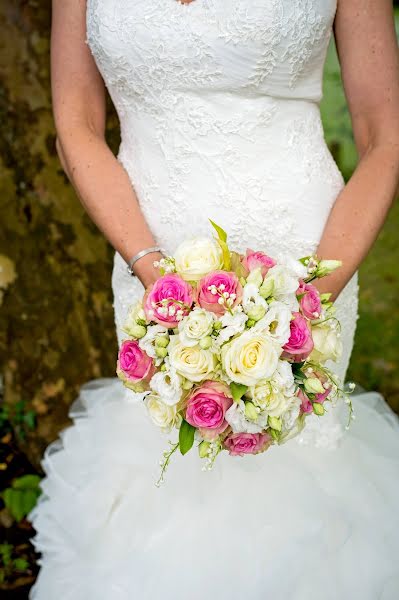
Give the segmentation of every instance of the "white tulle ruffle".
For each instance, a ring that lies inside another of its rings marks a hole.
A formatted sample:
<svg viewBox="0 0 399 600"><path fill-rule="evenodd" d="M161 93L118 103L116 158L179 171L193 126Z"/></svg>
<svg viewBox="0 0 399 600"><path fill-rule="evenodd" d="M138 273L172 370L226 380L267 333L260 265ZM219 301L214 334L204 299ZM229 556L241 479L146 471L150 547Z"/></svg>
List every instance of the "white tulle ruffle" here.
<svg viewBox="0 0 399 600"><path fill-rule="evenodd" d="M336 451L300 445L294 440L255 457L231 457L223 452L211 473L200 470L203 463L193 448L185 457L175 454L162 487L154 485L159 473L159 460L171 435L163 437L148 417L138 395L127 393L118 379L101 379L87 383L70 411L75 424L62 432L60 439L49 447L42 462L46 473L42 498L29 517L37 531L34 544L45 557L39 578L31 593L31 600L195 600L205 598L263 600L356 600L398 600L399 578L397 558L399 554L399 421L377 393L361 394L354 399L357 418Z"/></svg>

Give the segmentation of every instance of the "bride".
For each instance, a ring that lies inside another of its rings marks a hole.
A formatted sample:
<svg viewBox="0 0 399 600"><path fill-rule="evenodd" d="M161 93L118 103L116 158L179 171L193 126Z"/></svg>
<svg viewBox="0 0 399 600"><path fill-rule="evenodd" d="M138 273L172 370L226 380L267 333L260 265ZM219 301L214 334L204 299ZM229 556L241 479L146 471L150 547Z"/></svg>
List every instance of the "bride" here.
<svg viewBox="0 0 399 600"><path fill-rule="evenodd" d="M245 252L246 246L263 249L275 257L300 257L316 251L320 257L343 260L343 267L319 283L320 291L332 291L343 327L344 351L336 372L344 379L351 353L357 315L357 271L382 226L399 184L399 62L390 0L98 0L53 0L52 55L52 88L59 157L87 212L116 250L112 280L117 336L121 344L127 310L158 277L152 262L160 258L160 251L149 251L134 263L134 277L125 266L141 251L161 247L171 253L184 238L210 235L209 217L227 229L231 246ZM175 459L161 488L156 488L160 457L167 443L134 395L116 377L88 382L70 410L74 422L44 454L43 496L29 517L37 531L34 542L41 555L41 572L31 594L31 600L195 600L202 598L272 600L393 600L399 598L399 420L377 393L359 394L354 400L357 418L349 432L344 432L339 406L320 421L313 415L300 437L263 455L233 458L222 453L212 472L202 472L196 450ZM347 186L326 146L319 113L323 67L332 30L335 35L360 160ZM105 83L119 115L122 142L116 159L105 142Z"/></svg>

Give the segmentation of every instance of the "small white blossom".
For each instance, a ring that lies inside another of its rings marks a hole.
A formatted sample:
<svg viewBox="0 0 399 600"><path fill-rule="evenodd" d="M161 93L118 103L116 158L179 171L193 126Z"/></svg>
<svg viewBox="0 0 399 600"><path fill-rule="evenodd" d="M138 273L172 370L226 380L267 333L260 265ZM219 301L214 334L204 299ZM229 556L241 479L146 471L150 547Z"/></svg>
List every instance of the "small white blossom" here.
<svg viewBox="0 0 399 600"><path fill-rule="evenodd" d="M219 332L216 342L219 346L228 340L235 335L242 332L245 328L245 324L248 319L247 315L242 311L241 307L238 307L232 314L229 312L225 312L220 319L223 327Z"/></svg>
<svg viewBox="0 0 399 600"><path fill-rule="evenodd" d="M239 403L234 402L232 406L226 411L225 416L226 420L231 427L234 433L244 432L247 433L260 433L267 426L267 415L259 414L257 421L255 422L246 418L245 413L245 404L243 400L240 400Z"/></svg>
<svg viewBox="0 0 399 600"><path fill-rule="evenodd" d="M264 317L257 322L254 327L255 330L267 332L272 337L282 346L287 342L290 336L290 331L291 311L287 305L282 302L275 301L271 303Z"/></svg>
<svg viewBox="0 0 399 600"><path fill-rule="evenodd" d="M283 428L286 430L290 430L293 428L296 421L299 415L301 403L300 399L296 396L292 397L289 405L282 418L283 422Z"/></svg>
<svg viewBox="0 0 399 600"><path fill-rule="evenodd" d="M154 359L157 366L163 361L156 354L155 346L155 342L158 337L164 336L168 334L168 329L160 325L157 324L148 326L146 335L139 340L139 345L141 349L145 351L147 355Z"/></svg>
<svg viewBox="0 0 399 600"><path fill-rule="evenodd" d="M169 365L166 371L160 371L154 374L150 382L150 386L153 392L157 393L165 404L169 406L175 406L179 401L182 394L181 379L174 368Z"/></svg>

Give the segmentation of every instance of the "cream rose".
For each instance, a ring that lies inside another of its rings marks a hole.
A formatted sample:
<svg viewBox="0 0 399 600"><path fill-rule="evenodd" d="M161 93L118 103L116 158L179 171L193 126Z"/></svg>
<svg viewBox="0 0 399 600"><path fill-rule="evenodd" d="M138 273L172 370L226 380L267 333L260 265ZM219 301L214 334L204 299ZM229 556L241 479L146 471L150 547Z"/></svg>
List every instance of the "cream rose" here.
<svg viewBox="0 0 399 600"><path fill-rule="evenodd" d="M177 411L176 405L170 406L172 405L165 404L157 394L150 394L145 397L144 401L150 417L153 422L165 432L169 432L173 426L178 425L181 418Z"/></svg>
<svg viewBox="0 0 399 600"><path fill-rule="evenodd" d="M194 346L187 346L182 343L179 335L172 336L168 347L170 364L176 371L179 374L192 382L199 382L209 377L214 371L217 365L217 359L215 355L211 350L201 348L198 344Z"/></svg>
<svg viewBox="0 0 399 600"><path fill-rule="evenodd" d="M342 343L338 336L339 335L336 328L334 327L335 321L327 321L313 326L312 327L312 334L314 345L314 347L309 359L314 361L325 363L327 360L338 361L342 353Z"/></svg>
<svg viewBox="0 0 399 600"><path fill-rule="evenodd" d="M254 404L258 406L267 412L267 414L273 417L280 417L286 410L289 404L289 400L280 389L274 389L270 380L262 380L251 389Z"/></svg>
<svg viewBox="0 0 399 600"><path fill-rule="evenodd" d="M222 347L222 351L221 355L222 363L228 377L234 382L249 386L255 385L259 380L268 378L272 376L277 367L279 355L278 348L275 342L268 336L256 331L247 330Z"/></svg>
<svg viewBox="0 0 399 600"><path fill-rule="evenodd" d="M200 308L195 308L192 312L181 321L178 326L181 343L187 346L193 346L197 344L200 339L210 335L215 321L215 317L214 314Z"/></svg>
<svg viewBox="0 0 399 600"><path fill-rule="evenodd" d="M194 239L183 242L177 249L174 255L176 271L185 281L198 281L204 276L212 271L221 269L223 265L223 258L222 251L219 245L216 241L209 238L194 238Z"/></svg>

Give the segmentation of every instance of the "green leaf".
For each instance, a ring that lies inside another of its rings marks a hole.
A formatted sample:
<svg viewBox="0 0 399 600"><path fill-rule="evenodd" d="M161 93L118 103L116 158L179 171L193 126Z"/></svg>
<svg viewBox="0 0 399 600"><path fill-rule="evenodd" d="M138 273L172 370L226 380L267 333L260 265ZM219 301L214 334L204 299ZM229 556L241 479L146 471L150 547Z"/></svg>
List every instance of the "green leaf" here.
<svg viewBox="0 0 399 600"><path fill-rule="evenodd" d="M230 383L230 388L232 395L233 399L235 402L239 402L239 401L246 392L248 390L248 386L247 386L233 382Z"/></svg>
<svg viewBox="0 0 399 600"><path fill-rule="evenodd" d="M244 285L246 284L245 276L247 272L244 266L241 261L241 255L236 252L232 251L231 253L230 251L230 260L231 264L230 267L232 271L236 273L236 275L240 278L240 282ZM241 281L242 277L243 281Z"/></svg>
<svg viewBox="0 0 399 600"><path fill-rule="evenodd" d="M301 370L305 363L304 360L303 362L293 363L292 362L291 368L292 366L292 371L295 376L301 377L305 377L302 371Z"/></svg>
<svg viewBox="0 0 399 600"><path fill-rule="evenodd" d="M22 558L15 558L13 562L14 566L17 571L23 572L29 569L29 563L26 559Z"/></svg>
<svg viewBox="0 0 399 600"><path fill-rule="evenodd" d="M26 412L24 417L24 421L27 427L32 430L35 428L36 422L36 413L31 410Z"/></svg>
<svg viewBox="0 0 399 600"><path fill-rule="evenodd" d="M32 474L28 474L18 478L13 481L12 487L15 489L25 489L23 490L32 489L37 489L41 479L38 475Z"/></svg>
<svg viewBox="0 0 399 600"><path fill-rule="evenodd" d="M306 375L301 371L298 371L294 373L295 378L300 380L304 380L306 379Z"/></svg>
<svg viewBox="0 0 399 600"><path fill-rule="evenodd" d="M10 488L6 488L2 493L3 500L6 507L15 520L20 521L33 509L41 492L39 485L41 478L37 475L29 474L16 479L15 479Z"/></svg>
<svg viewBox="0 0 399 600"><path fill-rule="evenodd" d="M281 435L282 434L278 431L273 429L268 429L267 431L276 442L278 442Z"/></svg>
<svg viewBox="0 0 399 600"><path fill-rule="evenodd" d="M231 261L230 252L227 243L227 233L219 226L210 219L208 219L216 231L218 235L218 242L221 248L223 256L223 266L225 270L230 271L231 267Z"/></svg>
<svg viewBox="0 0 399 600"><path fill-rule="evenodd" d="M30 512L36 505L39 494L36 490L27 490L23 492L22 501L22 511L23 509L24 516L28 515Z"/></svg>
<svg viewBox="0 0 399 600"><path fill-rule="evenodd" d="M7 543L2 543L4 544L0 544L0 555L3 562L6 565L10 562L13 550L13 546L12 545Z"/></svg>
<svg viewBox="0 0 399 600"><path fill-rule="evenodd" d="M194 440L195 428L193 426L183 419L180 427L179 434L179 445L180 451L182 455L186 454L191 448L193 446Z"/></svg>
<svg viewBox="0 0 399 600"><path fill-rule="evenodd" d="M25 515L23 507L23 494L22 490L16 490L11 488L7 488L3 493L3 497L4 503L6 507L14 519L18 521L21 521Z"/></svg>
<svg viewBox="0 0 399 600"><path fill-rule="evenodd" d="M227 242L227 233L219 226L213 221L210 218L209 220L210 222L213 227L216 231L218 235L219 240L220 240L223 242Z"/></svg>

